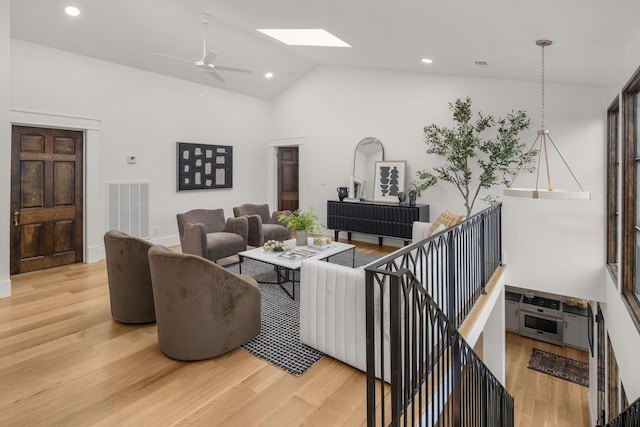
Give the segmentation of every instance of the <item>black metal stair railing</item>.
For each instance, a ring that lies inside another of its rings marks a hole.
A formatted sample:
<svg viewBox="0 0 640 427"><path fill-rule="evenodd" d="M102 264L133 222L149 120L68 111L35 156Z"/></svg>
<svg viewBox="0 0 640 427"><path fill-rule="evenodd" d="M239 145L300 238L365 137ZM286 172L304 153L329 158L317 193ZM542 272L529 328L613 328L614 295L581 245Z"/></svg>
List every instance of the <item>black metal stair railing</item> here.
<svg viewBox="0 0 640 427"><path fill-rule="evenodd" d="M479 297L501 261L501 205L496 205L439 234L406 247L366 268L367 346L367 397L368 425L513 426L513 399L464 340L457 330ZM376 377L385 379L377 382Z"/></svg>
<svg viewBox="0 0 640 427"><path fill-rule="evenodd" d="M605 425L608 427L635 427L640 426L640 397L635 402L631 404L628 408L607 424Z"/></svg>

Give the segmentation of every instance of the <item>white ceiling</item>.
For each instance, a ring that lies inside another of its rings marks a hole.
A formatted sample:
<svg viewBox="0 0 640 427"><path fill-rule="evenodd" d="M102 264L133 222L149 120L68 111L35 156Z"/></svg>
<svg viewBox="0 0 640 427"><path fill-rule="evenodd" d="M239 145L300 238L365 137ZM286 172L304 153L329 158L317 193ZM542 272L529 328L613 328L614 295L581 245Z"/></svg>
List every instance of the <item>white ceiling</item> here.
<svg viewBox="0 0 640 427"><path fill-rule="evenodd" d="M640 36L640 0L541 0L525 2L510 0L394 0L83 0L11 0L11 35L15 38L265 99L272 99L318 64L324 64L375 69L521 80L540 80L540 49L534 41L545 37L555 43L545 50L547 82L605 87L610 72ZM256 28L324 28L353 46L348 48L294 47L285 45L257 32ZM189 64L158 56L154 52L196 60L202 57L202 28L198 15L203 11L213 16L207 27L208 47L219 52L215 63L251 69L253 74L221 72L227 83L223 84L208 76L187 69ZM63 8L72 4L81 10L81 16L74 18L66 15ZM488 67L478 67L473 60L487 60ZM424 56L435 61L428 66L420 62ZM269 81L263 77L268 70L276 75Z"/></svg>

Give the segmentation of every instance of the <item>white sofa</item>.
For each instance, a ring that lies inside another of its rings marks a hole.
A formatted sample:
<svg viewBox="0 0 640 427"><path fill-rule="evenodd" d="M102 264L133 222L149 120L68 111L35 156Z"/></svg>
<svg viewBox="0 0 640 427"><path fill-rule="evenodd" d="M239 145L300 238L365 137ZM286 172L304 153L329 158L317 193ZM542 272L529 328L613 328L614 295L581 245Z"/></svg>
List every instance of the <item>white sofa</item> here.
<svg viewBox="0 0 640 427"><path fill-rule="evenodd" d="M366 319L365 296L365 274L364 267L352 268L323 261L307 260L302 263L300 283L300 336L301 342L362 371L366 371ZM432 223L413 222L413 242L421 241L427 237ZM389 382L390 368L388 324L388 317L385 316L385 380ZM380 330L376 327L376 377L380 378ZM380 317L376 313L376 323ZM375 295L377 301L379 296Z"/></svg>

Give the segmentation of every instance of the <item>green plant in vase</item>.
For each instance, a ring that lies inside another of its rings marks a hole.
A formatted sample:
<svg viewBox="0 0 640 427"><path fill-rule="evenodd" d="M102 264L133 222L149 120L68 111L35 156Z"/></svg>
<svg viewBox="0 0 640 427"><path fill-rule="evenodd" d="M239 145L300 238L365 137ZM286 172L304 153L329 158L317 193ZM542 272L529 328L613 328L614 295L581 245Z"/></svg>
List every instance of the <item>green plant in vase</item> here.
<svg viewBox="0 0 640 427"><path fill-rule="evenodd" d="M319 233L324 227L319 221L317 214L314 211L312 206L308 211L298 209L292 212L285 212L278 217L278 220L286 225L290 229L296 231L296 246L306 246L308 242L308 234Z"/></svg>

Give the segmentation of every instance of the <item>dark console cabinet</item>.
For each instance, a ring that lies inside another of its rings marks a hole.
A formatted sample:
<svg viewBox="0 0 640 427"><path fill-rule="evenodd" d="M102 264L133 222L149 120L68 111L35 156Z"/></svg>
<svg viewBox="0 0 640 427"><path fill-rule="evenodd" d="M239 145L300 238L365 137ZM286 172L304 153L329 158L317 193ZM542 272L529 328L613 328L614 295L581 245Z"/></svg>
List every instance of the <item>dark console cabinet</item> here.
<svg viewBox="0 0 640 427"><path fill-rule="evenodd" d="M414 206L397 204L397 205L375 203L371 202L342 202L335 200L329 200L327 207L327 227L334 230L336 241L340 231L348 231L348 239L351 240L351 233L354 232L377 235L381 245L383 237L393 237L403 239L406 243L412 239L412 225L414 221L429 222L429 205L418 204Z"/></svg>

